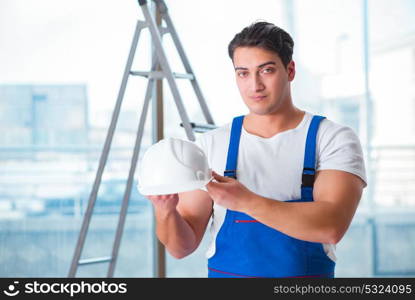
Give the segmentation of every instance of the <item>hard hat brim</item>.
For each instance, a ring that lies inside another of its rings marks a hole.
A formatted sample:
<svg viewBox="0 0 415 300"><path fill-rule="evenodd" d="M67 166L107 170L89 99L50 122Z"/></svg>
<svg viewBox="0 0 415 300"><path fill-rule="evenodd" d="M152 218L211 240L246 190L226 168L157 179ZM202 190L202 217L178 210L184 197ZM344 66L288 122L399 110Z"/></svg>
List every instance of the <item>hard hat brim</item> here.
<svg viewBox="0 0 415 300"><path fill-rule="evenodd" d="M210 179L203 181L196 181L188 182L181 184L168 185L158 186L140 187L140 185L137 186L140 193L140 194L145 195L161 195L172 194L189 191L200 189L210 182L213 178L212 176Z"/></svg>

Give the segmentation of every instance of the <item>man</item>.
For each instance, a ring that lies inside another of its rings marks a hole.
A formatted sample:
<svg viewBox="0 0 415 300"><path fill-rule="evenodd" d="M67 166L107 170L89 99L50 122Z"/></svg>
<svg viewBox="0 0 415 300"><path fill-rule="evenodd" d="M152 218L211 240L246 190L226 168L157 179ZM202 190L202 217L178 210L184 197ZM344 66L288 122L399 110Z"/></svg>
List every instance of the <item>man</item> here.
<svg viewBox="0 0 415 300"><path fill-rule="evenodd" d="M157 223L157 234L160 240L174 257L181 258L191 254L198 246L210 221L212 240L207 254L209 277L334 277L335 258L335 244L339 242L349 227L366 184L364 163L359 140L351 129L294 107L291 96L290 85L295 76L295 64L292 58L294 42L287 32L269 22L258 22L243 29L229 44L229 54L234 66L237 84L242 98L249 110L248 115L235 118L233 122L202 135L198 143L207 155L215 180L210 182L205 189L164 196L147 196L154 204Z"/></svg>

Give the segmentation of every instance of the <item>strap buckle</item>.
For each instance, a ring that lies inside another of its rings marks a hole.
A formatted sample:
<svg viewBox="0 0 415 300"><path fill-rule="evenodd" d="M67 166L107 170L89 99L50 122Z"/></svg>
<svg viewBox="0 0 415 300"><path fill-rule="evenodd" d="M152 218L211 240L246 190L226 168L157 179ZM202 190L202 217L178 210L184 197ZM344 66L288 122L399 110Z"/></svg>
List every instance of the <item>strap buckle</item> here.
<svg viewBox="0 0 415 300"><path fill-rule="evenodd" d="M236 170L225 170L224 172L224 176L229 177L236 179L237 179L236 174Z"/></svg>
<svg viewBox="0 0 415 300"><path fill-rule="evenodd" d="M313 187L315 179L315 168L306 168L306 166L303 170L302 177L302 182L301 187Z"/></svg>

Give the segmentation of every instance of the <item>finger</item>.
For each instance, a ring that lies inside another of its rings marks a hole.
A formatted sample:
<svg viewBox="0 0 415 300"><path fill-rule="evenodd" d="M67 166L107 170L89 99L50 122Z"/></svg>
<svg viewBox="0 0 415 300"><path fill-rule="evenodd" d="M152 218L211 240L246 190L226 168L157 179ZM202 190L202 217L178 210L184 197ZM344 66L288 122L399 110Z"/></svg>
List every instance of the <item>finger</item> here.
<svg viewBox="0 0 415 300"><path fill-rule="evenodd" d="M206 185L208 192L217 192L217 191L225 188L225 189L227 188L225 184L226 183L224 183L212 181Z"/></svg>
<svg viewBox="0 0 415 300"><path fill-rule="evenodd" d="M217 182L211 181L207 184L206 183L206 187L208 191L211 191L216 189L218 184Z"/></svg>
<svg viewBox="0 0 415 300"><path fill-rule="evenodd" d="M225 176L222 176L213 171L212 170L212 174L215 179L220 182L231 182L232 180L233 179Z"/></svg>

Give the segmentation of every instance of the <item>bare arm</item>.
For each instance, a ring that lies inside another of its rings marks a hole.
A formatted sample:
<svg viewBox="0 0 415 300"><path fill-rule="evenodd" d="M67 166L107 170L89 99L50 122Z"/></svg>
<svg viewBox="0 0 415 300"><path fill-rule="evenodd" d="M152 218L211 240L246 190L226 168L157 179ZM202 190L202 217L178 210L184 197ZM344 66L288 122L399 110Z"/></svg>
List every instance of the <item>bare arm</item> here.
<svg viewBox="0 0 415 300"><path fill-rule="evenodd" d="M155 209L156 223L156 232L159 239L165 246L171 255L177 258L182 258L193 252L199 245L202 239L212 212L212 206L213 202L207 192L200 190L193 191L176 194L161 196L147 196L153 203Z"/></svg>
<svg viewBox="0 0 415 300"><path fill-rule="evenodd" d="M215 175L219 182L211 182L208 186L209 193L215 202L231 209L244 212L261 222L290 236L307 241L336 244L343 237L349 226L356 210L361 196L364 183L359 177L350 173L336 170L317 171L313 194L314 202L284 202L266 198L253 193L236 180Z"/></svg>
<svg viewBox="0 0 415 300"><path fill-rule="evenodd" d="M318 172L315 183L313 197L315 202L301 202L291 203L275 201L264 198L255 200L256 205L252 207L249 211L252 216L258 220L291 236L304 240L315 242L329 243L336 244L343 236L347 230L351 222L361 197L363 186L362 180L356 176L352 174L340 171L330 170L326 170Z"/></svg>

